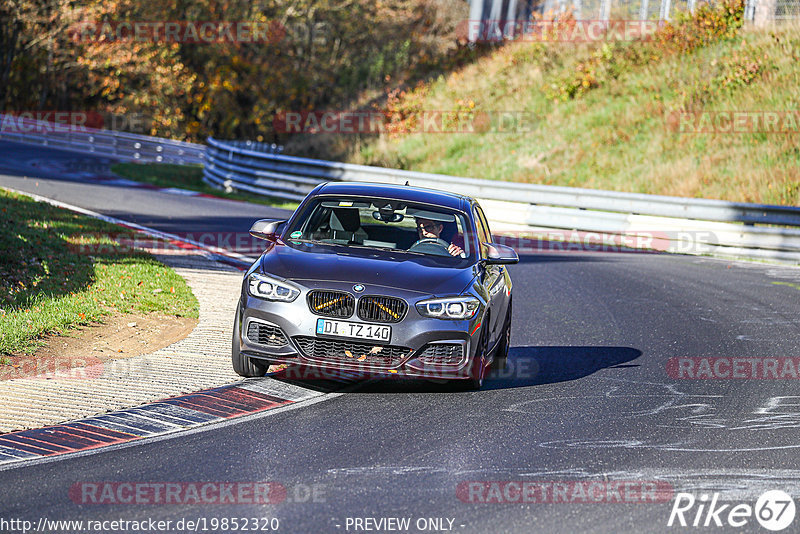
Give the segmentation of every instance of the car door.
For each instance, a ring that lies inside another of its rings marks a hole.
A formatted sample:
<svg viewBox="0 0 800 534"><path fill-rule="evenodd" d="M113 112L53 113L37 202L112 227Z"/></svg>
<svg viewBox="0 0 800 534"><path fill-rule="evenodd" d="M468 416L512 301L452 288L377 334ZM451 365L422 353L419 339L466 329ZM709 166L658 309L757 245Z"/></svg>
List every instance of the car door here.
<svg viewBox="0 0 800 534"><path fill-rule="evenodd" d="M494 344L498 338L498 329L504 318L505 307L503 298L505 286L504 265L491 265L484 263L483 268L482 283L489 298L490 320L490 344ZM486 244L494 242L485 216L479 205L474 205L474 214L480 245L479 253L482 259L488 258L488 248Z"/></svg>

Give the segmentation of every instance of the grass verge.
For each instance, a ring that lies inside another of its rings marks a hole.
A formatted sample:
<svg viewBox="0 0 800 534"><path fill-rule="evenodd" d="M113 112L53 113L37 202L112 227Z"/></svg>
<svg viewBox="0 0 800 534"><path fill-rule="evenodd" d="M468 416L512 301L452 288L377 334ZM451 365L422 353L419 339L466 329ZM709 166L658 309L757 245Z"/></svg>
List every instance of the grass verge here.
<svg viewBox="0 0 800 534"><path fill-rule="evenodd" d="M148 254L120 244L117 240L133 237L133 233L126 229L0 189L0 249L4 252L0 257L0 354L33 352L41 343L40 339L44 334L63 333L72 328L100 321L110 313L156 312L168 315L198 317L198 302L183 278Z"/></svg>
<svg viewBox="0 0 800 534"><path fill-rule="evenodd" d="M756 31L742 27L743 1L727 0L718 7L702 7L694 17L681 16L652 42L598 43L509 43L469 66L402 94L391 103L392 116L411 121L424 110L450 110L468 113L523 112L536 118L511 133L442 133L382 134L376 138L352 141L350 162L486 179L785 205L800 205L800 133L682 133L672 121L676 112L780 112L797 114L800 109L800 27L790 25Z"/></svg>
<svg viewBox="0 0 800 534"><path fill-rule="evenodd" d="M203 167L198 165L183 165L159 163L119 163L111 167L112 172L131 180L167 188L172 187L186 189L229 199L267 205L277 208L292 210L296 209L298 203L271 197L265 197L249 193L229 192L215 188L203 181Z"/></svg>

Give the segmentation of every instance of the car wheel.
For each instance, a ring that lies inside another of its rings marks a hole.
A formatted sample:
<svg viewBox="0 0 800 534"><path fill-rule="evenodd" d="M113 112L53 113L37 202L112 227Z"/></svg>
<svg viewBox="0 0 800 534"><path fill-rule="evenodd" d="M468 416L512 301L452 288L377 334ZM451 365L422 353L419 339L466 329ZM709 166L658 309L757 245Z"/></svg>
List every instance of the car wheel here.
<svg viewBox="0 0 800 534"><path fill-rule="evenodd" d="M510 347L512 315L512 302L510 299L507 311L502 329L501 336L495 351L495 361L499 366L504 365L507 358Z"/></svg>
<svg viewBox="0 0 800 534"><path fill-rule="evenodd" d="M482 330L479 342L479 347L473 360L472 367L470 371L470 377L465 381L468 390L477 390L481 388L485 377L489 338L488 333L489 328L488 323L488 317L486 317L486 324Z"/></svg>
<svg viewBox="0 0 800 534"><path fill-rule="evenodd" d="M239 375L243 377L257 377L264 376L269 366L269 362L264 364L255 362L250 358L245 355L241 354L241 349L239 337L240 323L239 319L240 315L240 307L237 306L232 337L232 362L234 371Z"/></svg>

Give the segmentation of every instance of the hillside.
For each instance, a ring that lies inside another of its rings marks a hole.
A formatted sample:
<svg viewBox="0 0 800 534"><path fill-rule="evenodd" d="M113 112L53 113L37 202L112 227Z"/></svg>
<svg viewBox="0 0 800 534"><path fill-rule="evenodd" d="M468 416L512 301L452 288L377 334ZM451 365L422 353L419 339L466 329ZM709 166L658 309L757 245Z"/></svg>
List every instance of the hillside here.
<svg viewBox="0 0 800 534"><path fill-rule="evenodd" d="M526 113L528 130L508 133L405 133L403 128L372 137L296 138L286 151L304 152L312 143L318 156L346 155L351 162L481 178L659 194L800 205L800 29L788 25L772 30L756 30L742 27L740 2L731 1L716 9L702 8L694 18L684 17L667 28L662 28L652 41L593 44L525 42L508 44L467 66L407 92L389 96L390 113L412 123L425 110L458 110L491 117L499 111ZM736 123L736 132L722 133L728 123L720 119L719 112L747 112L744 121L763 121L771 112L778 112L779 124ZM676 112L693 113L682 123ZM782 128L794 133L774 133Z"/></svg>

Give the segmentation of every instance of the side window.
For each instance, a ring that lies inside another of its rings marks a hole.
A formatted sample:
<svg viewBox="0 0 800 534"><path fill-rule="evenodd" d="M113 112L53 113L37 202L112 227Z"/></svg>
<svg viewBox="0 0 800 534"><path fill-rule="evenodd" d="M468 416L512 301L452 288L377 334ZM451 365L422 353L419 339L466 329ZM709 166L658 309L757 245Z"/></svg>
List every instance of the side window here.
<svg viewBox="0 0 800 534"><path fill-rule="evenodd" d="M473 215L476 223L478 237L481 257L485 258L487 254L485 243L491 242L491 237L489 233L485 218L480 208L477 205L474 209Z"/></svg>
<svg viewBox="0 0 800 534"><path fill-rule="evenodd" d="M476 211L479 216L487 237L486 242L490 243L494 241L489 225L484 213L480 207L476 205Z"/></svg>

